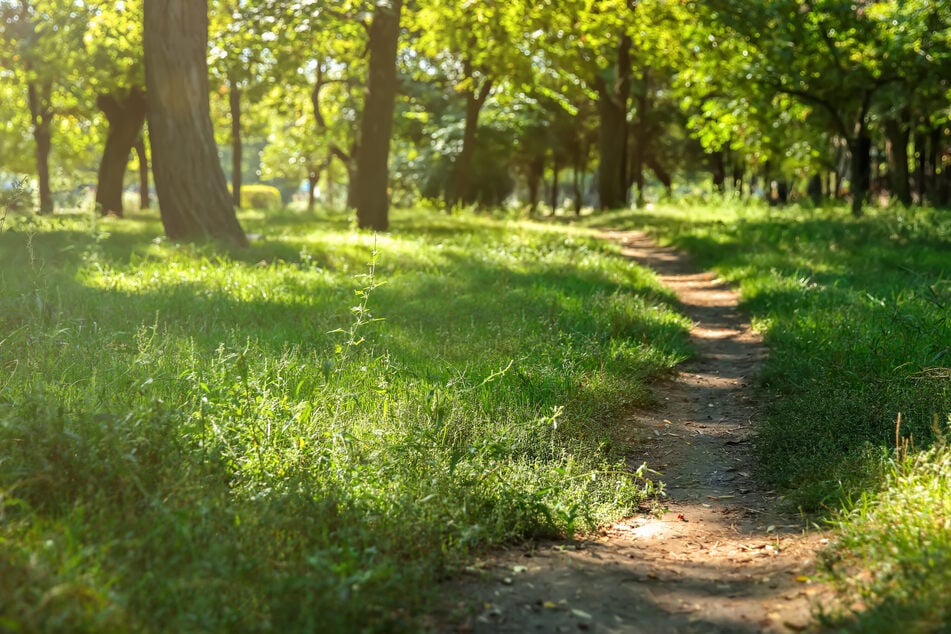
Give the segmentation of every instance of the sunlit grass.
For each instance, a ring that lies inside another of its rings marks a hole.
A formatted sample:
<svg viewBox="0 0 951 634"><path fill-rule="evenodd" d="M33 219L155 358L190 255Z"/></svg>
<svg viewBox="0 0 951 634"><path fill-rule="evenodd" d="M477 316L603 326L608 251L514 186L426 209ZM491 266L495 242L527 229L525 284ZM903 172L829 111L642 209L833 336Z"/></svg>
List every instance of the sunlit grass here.
<svg viewBox="0 0 951 634"><path fill-rule="evenodd" d="M880 632L932 632L948 630L951 550L951 472L946 438L951 412L951 212L928 209L872 209L866 218L853 219L845 208L815 210L726 204L622 213L589 221L609 226L645 227L663 240L690 251L701 266L710 267L740 286L743 306L769 343L770 353L760 387L768 401L768 416L757 437L760 476L783 488L791 503L830 514L841 537L825 558L825 570L839 594L840 603L825 616L837 631ZM896 456L896 422L900 417L899 449Z"/></svg>
<svg viewBox="0 0 951 634"><path fill-rule="evenodd" d="M391 235L356 234L342 216L247 212L242 222L257 237L246 251L168 242L153 214L102 220L85 213L50 219L8 218L0 237L0 447L0 620L7 628L104 631L333 631L414 629L433 582L472 550L513 539L570 534L632 511L649 485L622 464L630 433L616 423L624 409L650 401L646 381L667 372L686 355L686 321L673 312L668 291L584 230L415 211L396 214Z"/></svg>

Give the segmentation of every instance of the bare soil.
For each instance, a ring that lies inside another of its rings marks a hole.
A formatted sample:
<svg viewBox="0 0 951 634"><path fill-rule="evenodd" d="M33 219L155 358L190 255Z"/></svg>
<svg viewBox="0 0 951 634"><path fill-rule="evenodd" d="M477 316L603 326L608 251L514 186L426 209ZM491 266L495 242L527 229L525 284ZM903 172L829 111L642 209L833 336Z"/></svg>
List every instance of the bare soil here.
<svg viewBox="0 0 951 634"><path fill-rule="evenodd" d="M767 354L761 340L737 308L737 293L710 272L698 272L685 254L658 246L646 235L635 232L609 232L603 237L621 243L623 255L654 270L677 294L683 311L695 323L690 336L698 354L681 368L678 378L653 386L660 408L634 412L622 423L643 440L640 453L629 458L633 468L645 462L665 485L664 513L631 517L584 541L528 545L492 554L472 567L464 577L447 583L444 590L453 599L437 630L444 632L573 632L628 633L793 632L813 630L812 609L827 591L812 579L815 554L829 536L808 527L804 519L787 511L776 492L764 489L752 475L751 438L761 411L751 386Z"/></svg>

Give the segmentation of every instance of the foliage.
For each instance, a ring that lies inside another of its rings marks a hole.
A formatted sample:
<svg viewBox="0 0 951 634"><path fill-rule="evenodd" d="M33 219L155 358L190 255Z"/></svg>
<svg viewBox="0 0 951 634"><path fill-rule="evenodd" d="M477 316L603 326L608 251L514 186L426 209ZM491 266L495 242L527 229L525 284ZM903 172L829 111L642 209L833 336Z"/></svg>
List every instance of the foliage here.
<svg viewBox="0 0 951 634"><path fill-rule="evenodd" d="M267 185L243 185L241 193L241 206L250 209L256 209L273 210L279 208L282 203L282 199L281 192L275 187Z"/></svg>
<svg viewBox="0 0 951 634"><path fill-rule="evenodd" d="M686 322L671 310L671 299L651 275L631 265L584 231L414 211L396 215L394 232L386 238L352 234L344 216L311 224L294 214L245 212L241 223L268 238L242 251L164 241L154 216L135 214L125 220L78 215L44 219L8 218L0 242L12 274L0 274L0 366L7 371L0 385L0 514L0 623L25 630L412 631L437 578L477 549L513 539L570 535L633 510L649 485L620 461L631 438L613 423L627 407L648 402L647 379L666 373L686 355Z"/></svg>

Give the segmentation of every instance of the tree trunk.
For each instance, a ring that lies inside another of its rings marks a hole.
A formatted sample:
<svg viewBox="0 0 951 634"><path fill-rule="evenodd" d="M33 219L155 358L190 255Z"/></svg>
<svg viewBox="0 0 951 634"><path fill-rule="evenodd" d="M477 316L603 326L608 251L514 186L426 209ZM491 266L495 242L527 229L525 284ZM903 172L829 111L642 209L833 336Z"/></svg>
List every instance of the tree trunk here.
<svg viewBox="0 0 951 634"><path fill-rule="evenodd" d="M886 145L886 157L888 165L890 184L894 196L905 206L910 206L912 202L909 180L908 145L909 141L909 129L901 122L894 119L889 119L885 121Z"/></svg>
<svg viewBox="0 0 951 634"><path fill-rule="evenodd" d="M863 214L863 207L869 192L870 184L871 151L872 141L868 134L867 130L863 125L850 145L852 156L852 204L851 208L853 216L860 218Z"/></svg>
<svg viewBox="0 0 951 634"><path fill-rule="evenodd" d="M648 156L646 162L647 166L653 171L655 175L665 188L666 197L669 198L673 196L672 187L672 179L669 173L659 161L653 156Z"/></svg>
<svg viewBox="0 0 951 634"><path fill-rule="evenodd" d="M712 182L715 190L721 194L725 193L726 171L724 152L723 150L718 150L710 153L710 167L712 175Z"/></svg>
<svg viewBox="0 0 951 634"><path fill-rule="evenodd" d="M573 206L575 215L580 217L583 206L583 194L582 181L583 177L582 170L582 160L580 151L575 157L573 168L572 184L573 194Z"/></svg>
<svg viewBox="0 0 951 634"><path fill-rule="evenodd" d="M544 155L536 155L529 163L526 177L529 199L529 216L535 215L538 207L540 185L544 170Z"/></svg>
<svg viewBox="0 0 951 634"><path fill-rule="evenodd" d="M49 168L49 159L52 143L52 119L53 115L51 105L52 88L50 84L38 85L31 81L28 85L28 97L33 136L35 144L35 157L40 203L39 212L44 215L53 213L54 207L51 190Z"/></svg>
<svg viewBox="0 0 951 634"><path fill-rule="evenodd" d="M308 175L308 192L307 209L309 212L314 210L316 199L316 190L319 180L320 170L314 169L310 169Z"/></svg>
<svg viewBox="0 0 951 634"><path fill-rule="evenodd" d="M144 0L144 45L150 138L152 146L153 170L163 224L168 237L175 240L220 239L241 247L248 244L246 236L237 219L219 160L210 115L207 58L208 15L207 0Z"/></svg>
<svg viewBox="0 0 951 634"><path fill-rule="evenodd" d="M388 191L389 181L388 163L393 124L395 101L398 85L396 61L400 27L402 0L393 0L389 6L377 4L369 30L369 72L365 104L361 121L361 139L356 158L356 204L358 227L382 231L388 230L389 195Z"/></svg>
<svg viewBox="0 0 951 634"><path fill-rule="evenodd" d="M141 137L142 129L147 114L147 104L145 96L139 89L133 88L126 94L120 96L115 94L101 95L97 98L97 105L104 114L109 125L106 141L98 173L98 183L96 193L96 203L101 215L113 214L120 217L124 214L122 197L126 172L131 151Z"/></svg>
<svg viewBox="0 0 951 634"><path fill-rule="evenodd" d="M927 179L927 136L923 133L919 131L913 135L913 141L915 149L915 187L919 204L924 205L928 196Z"/></svg>
<svg viewBox="0 0 951 634"><path fill-rule="evenodd" d="M138 138L133 146L139 162L139 181L140 203L140 210L148 209L151 205L150 196L149 161L146 146L144 132Z"/></svg>
<svg viewBox="0 0 951 634"><path fill-rule="evenodd" d="M550 202L553 216L558 206L559 194L559 180L561 169L559 157L556 153L553 157L553 163L552 168L553 174L550 195Z"/></svg>
<svg viewBox="0 0 951 634"><path fill-rule="evenodd" d="M231 119L232 169L232 203L235 208L241 208L242 169L243 155L241 113L241 100L242 92L232 79L230 83L229 98L229 107Z"/></svg>
<svg viewBox="0 0 951 634"><path fill-rule="evenodd" d="M598 107L600 122L600 152L599 175L600 205L601 209L613 209L627 206L627 171L628 129L627 116L631 87L631 52L632 42L629 36L625 35L620 38L616 65L613 71L613 81L609 82L605 77L598 77L596 84L599 96Z"/></svg>
<svg viewBox="0 0 951 634"><path fill-rule="evenodd" d="M450 210L468 202L469 198L470 173L478 139L478 122L481 111L491 92L493 84L492 79L485 79L477 92L471 88L466 91L466 105L462 149L455 162L453 169L452 182L447 194L447 202ZM474 81L474 70L470 62L467 58L464 63L464 75L471 85Z"/></svg>

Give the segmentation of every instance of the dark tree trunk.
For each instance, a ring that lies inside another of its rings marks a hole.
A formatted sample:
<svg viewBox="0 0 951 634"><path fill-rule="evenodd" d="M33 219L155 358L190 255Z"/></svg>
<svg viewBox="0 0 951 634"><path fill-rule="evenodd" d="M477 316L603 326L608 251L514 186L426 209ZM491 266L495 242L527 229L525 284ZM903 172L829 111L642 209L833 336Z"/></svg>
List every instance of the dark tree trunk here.
<svg viewBox="0 0 951 634"><path fill-rule="evenodd" d="M721 194L725 193L726 172L725 159L723 149L710 153L710 167L712 175L712 182L716 191Z"/></svg>
<svg viewBox="0 0 951 634"><path fill-rule="evenodd" d="M583 205L583 194L582 181L583 177L582 166L582 156L580 152L575 157L573 167L572 186L574 214L580 217Z"/></svg>
<svg viewBox="0 0 951 634"><path fill-rule="evenodd" d="M871 156L872 141L864 125L850 144L852 156L852 215L860 218L863 214L863 207L870 190Z"/></svg>
<svg viewBox="0 0 951 634"><path fill-rule="evenodd" d="M816 173L811 177L807 186L807 193L815 206L821 206L823 199L823 180L821 174Z"/></svg>
<svg viewBox="0 0 951 634"><path fill-rule="evenodd" d="M140 135L133 146L139 162L139 181L140 203L140 210L148 209L151 205L150 196L149 161L146 146L144 133Z"/></svg>
<svg viewBox="0 0 951 634"><path fill-rule="evenodd" d="M556 153L554 156L553 154L552 169L553 173L550 194L550 203L553 216L557 208L559 197L559 180L561 169L559 157Z"/></svg>
<svg viewBox="0 0 951 634"><path fill-rule="evenodd" d="M918 130L913 136L916 157L915 164L915 185L918 198L919 204L924 205L928 196L927 173L927 136Z"/></svg>
<svg viewBox="0 0 951 634"><path fill-rule="evenodd" d="M231 119L232 169L232 203L235 208L241 208L242 173L243 155L241 111L241 102L242 92L232 79L230 83L229 98L229 107Z"/></svg>
<svg viewBox="0 0 951 634"><path fill-rule="evenodd" d="M544 156L539 155L530 160L526 177L529 199L529 216L534 215L538 207L540 186L544 170Z"/></svg>
<svg viewBox="0 0 951 634"><path fill-rule="evenodd" d="M620 38L616 65L612 70L612 82L602 76L597 78L596 85L599 94L598 105L600 124L600 148L599 181L600 205L601 209L613 209L627 206L627 181L628 125L627 118L628 106L631 90L631 54L632 40L626 34Z"/></svg>
<svg viewBox="0 0 951 634"><path fill-rule="evenodd" d="M637 116L633 128L634 143L630 158L631 164L631 173L628 187L631 183L637 188L636 206L640 208L644 207L646 200L644 172L645 158L652 152L652 135L648 120L651 103L649 95L650 89L650 68L643 71L636 101Z"/></svg>
<svg viewBox="0 0 951 634"><path fill-rule="evenodd" d="M909 179L908 147L909 139L909 129L901 122L894 119L885 120L886 145L886 153L890 183L893 195L905 206L911 206L912 200Z"/></svg>
<svg viewBox="0 0 951 634"><path fill-rule="evenodd" d="M666 197L670 198L673 194L672 189L672 179L669 173L659 161L653 156L648 156L646 162L647 165L663 185L665 189Z"/></svg>
<svg viewBox="0 0 951 634"><path fill-rule="evenodd" d="M126 172L131 151L140 138L147 111L147 104L145 96L139 89L133 88L126 95L100 95L97 99L97 105L104 114L109 124L107 136L98 174L98 183L96 193L96 203L101 215L113 214L121 217L123 213L122 196Z"/></svg>
<svg viewBox="0 0 951 634"><path fill-rule="evenodd" d="M395 101L398 85L396 61L400 28L402 0L395 0L389 5L377 4L369 30L369 42L370 56L366 99L361 121L361 139L356 158L356 204L358 227L382 231L388 230L389 195L388 191L389 181L388 163L393 124Z"/></svg>
<svg viewBox="0 0 951 634"><path fill-rule="evenodd" d="M40 214L53 214L54 205L51 190L49 168L49 159L52 143L52 121L53 115L51 105L52 88L50 84L38 85L31 81L28 85L28 97L33 136L35 144L35 159L39 192Z"/></svg>
<svg viewBox="0 0 951 634"><path fill-rule="evenodd" d="M168 237L175 240L219 239L241 246L247 245L247 238L237 219L218 156L210 115L207 58L208 15L207 0L144 0L144 46L153 170L163 224Z"/></svg>
<svg viewBox="0 0 951 634"><path fill-rule="evenodd" d="M732 171L732 184L735 195L742 198L744 194L744 190L743 186L744 180L744 172L742 163L737 162L734 158L734 163Z"/></svg>
<svg viewBox="0 0 951 634"><path fill-rule="evenodd" d="M453 169L453 180L447 193L447 202L450 209L469 202L469 196L470 174L478 140L478 122L481 111L491 92L493 84L492 80L484 79L478 91L471 88L466 91L466 105L462 148L455 162ZM464 74L471 84L474 80L471 62L467 59L464 63Z"/></svg>

